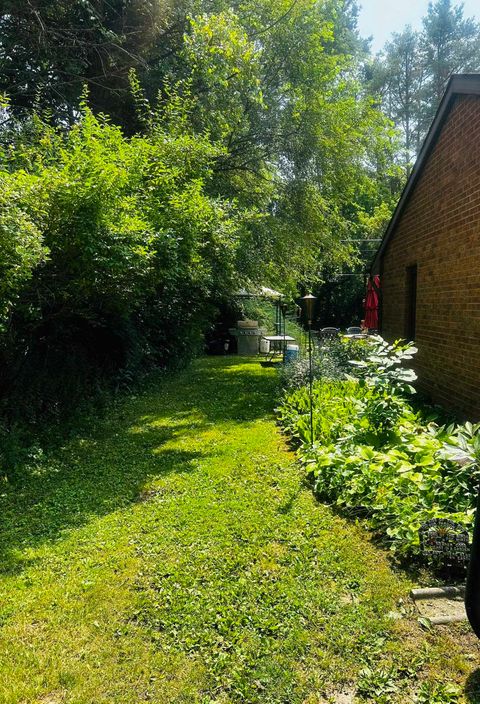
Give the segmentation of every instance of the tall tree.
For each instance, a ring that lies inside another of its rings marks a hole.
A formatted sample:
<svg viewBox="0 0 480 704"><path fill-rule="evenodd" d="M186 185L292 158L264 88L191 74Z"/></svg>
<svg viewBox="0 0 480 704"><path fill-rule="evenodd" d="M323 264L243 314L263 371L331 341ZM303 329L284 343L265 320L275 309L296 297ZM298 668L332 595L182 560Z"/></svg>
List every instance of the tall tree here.
<svg viewBox="0 0 480 704"><path fill-rule="evenodd" d="M480 70L480 24L473 19L464 17L463 4L453 5L451 0L437 0L429 3L427 15L423 18L423 29L421 45L421 50L427 75L423 94L424 110L423 120L424 128L428 128L445 89L448 79L452 73L475 71Z"/></svg>
<svg viewBox="0 0 480 704"><path fill-rule="evenodd" d="M480 70L480 26L473 18L464 18L463 4L453 5L451 0L437 0L429 3L427 14L423 19L423 31L415 32L408 25L401 33L394 33L370 68L371 89L380 96L384 110L400 130L403 138L403 153L401 161L407 172L431 123L451 73Z"/></svg>
<svg viewBox="0 0 480 704"><path fill-rule="evenodd" d="M389 169L385 155L390 151L390 128L358 81L363 48L355 31L354 5L337 0L330 0L321 5L313 0L285 0L273 4L267 0L243 2L243 14L226 10L216 15L203 15L193 19L186 40L187 83L197 100L196 121L223 143L226 155L217 162L219 188L256 206L261 205L263 213L246 240L251 270L259 271L262 260L278 285L296 277L304 279L321 277L324 263L352 258L352 248L344 243L364 209L371 214L385 196L379 182ZM349 14L343 15L346 6Z"/></svg>
<svg viewBox="0 0 480 704"><path fill-rule="evenodd" d="M421 112L421 98L424 79L424 67L420 59L419 50L420 35L408 25L402 33L394 33L391 39L385 46L384 52L375 65L375 81L384 96L384 108L390 118L400 129L403 136L403 162L407 170L419 146L420 134L419 116Z"/></svg>
<svg viewBox="0 0 480 704"><path fill-rule="evenodd" d="M78 116L78 108L84 83L89 86L91 103L97 111L106 111L121 122L129 90L128 75L129 68L146 66L151 52L161 51L160 45L172 43L172 36L178 31L181 38L183 27L177 27L172 0L53 0L3 0L0 11L0 90L9 94L11 112L22 115L35 107L50 110L54 121L73 123Z"/></svg>
<svg viewBox="0 0 480 704"><path fill-rule="evenodd" d="M325 259L341 261L352 256L352 249L344 244L348 230L356 227L359 212L372 216L385 197L381 180L388 170L384 156L390 149L390 127L359 80L366 47L356 31L357 3L351 0L117 0L38 0L34 3L7 1L8 7L0 16L0 89L10 94L10 109L19 115L36 105L50 108L52 121L63 124L76 121L83 82L89 86L89 103L95 113L103 111L130 133L147 129L152 111L158 116L187 104L189 124L197 134L206 134L220 149L212 167L211 194L234 200L249 214L239 255L245 275L274 277L277 283L320 276ZM127 79L132 68L137 69L133 102ZM132 102L144 107L139 120L132 113Z"/></svg>

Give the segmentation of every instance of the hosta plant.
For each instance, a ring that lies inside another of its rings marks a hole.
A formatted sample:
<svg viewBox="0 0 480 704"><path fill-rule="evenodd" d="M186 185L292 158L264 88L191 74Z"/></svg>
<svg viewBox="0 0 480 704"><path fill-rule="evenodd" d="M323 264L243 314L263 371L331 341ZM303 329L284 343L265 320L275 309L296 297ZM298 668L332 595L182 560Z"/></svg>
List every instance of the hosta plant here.
<svg viewBox="0 0 480 704"><path fill-rule="evenodd" d="M480 425L440 425L432 420L436 415L414 410L409 401L415 374L405 366L417 351L412 345L398 342L391 345L376 337L366 359L356 360L352 365L355 374L344 382L323 380L315 383L313 398L314 444L310 444L309 394L307 387L286 394L278 411L280 420L286 432L301 443L300 454L318 497L334 504L353 514L365 516L373 529L384 537L397 554L405 556L419 553L419 527L431 518L448 518L469 528L472 526L480 477Z"/></svg>

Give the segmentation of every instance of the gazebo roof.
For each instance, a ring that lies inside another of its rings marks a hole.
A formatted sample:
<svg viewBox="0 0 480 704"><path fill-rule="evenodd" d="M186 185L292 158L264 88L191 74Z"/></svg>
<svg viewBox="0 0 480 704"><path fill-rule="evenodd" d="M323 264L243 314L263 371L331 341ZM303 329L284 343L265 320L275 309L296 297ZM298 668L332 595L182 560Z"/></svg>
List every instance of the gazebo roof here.
<svg viewBox="0 0 480 704"><path fill-rule="evenodd" d="M242 288L235 293L235 297L242 298L259 298L276 299L283 298L284 294L267 287L262 286L259 289L247 291L245 288Z"/></svg>

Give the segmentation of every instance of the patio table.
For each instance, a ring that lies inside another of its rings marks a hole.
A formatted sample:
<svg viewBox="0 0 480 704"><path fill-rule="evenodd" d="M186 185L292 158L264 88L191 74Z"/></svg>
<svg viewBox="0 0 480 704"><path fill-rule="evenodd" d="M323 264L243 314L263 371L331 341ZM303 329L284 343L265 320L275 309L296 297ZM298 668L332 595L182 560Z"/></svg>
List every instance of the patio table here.
<svg viewBox="0 0 480 704"><path fill-rule="evenodd" d="M356 333L354 334L342 334L341 337L349 339L366 339L369 337L368 333Z"/></svg>
<svg viewBox="0 0 480 704"><path fill-rule="evenodd" d="M263 339L269 341L270 345L270 352L266 356L268 361L272 360L276 354L280 354L285 355L286 345L290 342L295 342L295 338L288 335L271 335L269 336L263 336Z"/></svg>

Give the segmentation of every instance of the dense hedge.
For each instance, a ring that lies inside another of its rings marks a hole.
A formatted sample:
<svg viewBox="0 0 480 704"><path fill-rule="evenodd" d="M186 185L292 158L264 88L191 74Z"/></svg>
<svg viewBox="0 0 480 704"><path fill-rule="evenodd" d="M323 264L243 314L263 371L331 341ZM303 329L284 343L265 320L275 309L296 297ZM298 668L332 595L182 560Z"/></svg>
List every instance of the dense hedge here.
<svg viewBox="0 0 480 704"><path fill-rule="evenodd" d="M183 125L168 124L168 131L157 127L146 136L126 138L119 128L93 115L85 105L77 126L65 133L36 118L17 134L12 134L0 153L0 397L11 412L21 407L33 413L68 405L87 387L91 390L101 376L140 365L148 358L162 364L181 361L197 350L213 314L213 304L231 290L239 216L233 216L233 205L207 194L212 162L219 152L206 138L192 135Z"/></svg>

